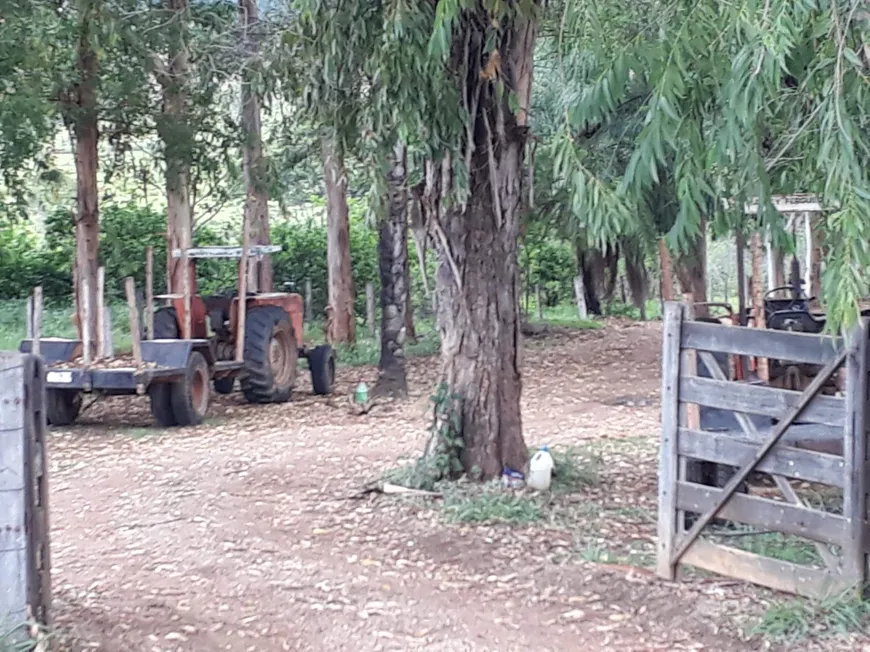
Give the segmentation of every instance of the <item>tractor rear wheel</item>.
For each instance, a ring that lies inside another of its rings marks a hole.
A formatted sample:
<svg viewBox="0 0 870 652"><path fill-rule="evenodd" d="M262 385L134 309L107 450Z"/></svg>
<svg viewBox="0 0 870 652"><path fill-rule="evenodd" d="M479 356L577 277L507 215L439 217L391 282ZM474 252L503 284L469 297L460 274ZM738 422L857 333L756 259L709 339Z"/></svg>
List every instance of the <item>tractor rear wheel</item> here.
<svg viewBox="0 0 870 652"><path fill-rule="evenodd" d="M296 377L298 356L296 339L289 316L284 310L275 306L257 306L247 313L244 347L244 358L246 374L241 381L241 387L247 401L254 403L283 402L289 400Z"/></svg>
<svg viewBox="0 0 870 652"><path fill-rule="evenodd" d="M82 403L82 396L79 391L67 389L59 389L49 388L46 392L46 402L45 409L47 424L57 426L65 426L70 425L75 422L80 412Z"/></svg>
<svg viewBox="0 0 870 652"><path fill-rule="evenodd" d="M224 395L230 394L234 391L235 379L234 375L228 377L220 378L213 381L214 388L216 393Z"/></svg>
<svg viewBox="0 0 870 652"><path fill-rule="evenodd" d="M178 426L197 425L201 423L208 410L210 398L210 381L208 364L204 356L197 351L193 351L190 355L184 375L181 379L170 384L170 398L173 412Z"/></svg>
<svg viewBox="0 0 870 652"><path fill-rule="evenodd" d="M335 375L335 356L334 351L330 345L322 345L316 347L308 353L308 361L314 393L318 395L327 395L332 393L334 387Z"/></svg>
<svg viewBox="0 0 870 652"><path fill-rule="evenodd" d="M154 339L180 339L180 332L176 310L172 307L163 307L156 310L153 317L154 327Z"/></svg>

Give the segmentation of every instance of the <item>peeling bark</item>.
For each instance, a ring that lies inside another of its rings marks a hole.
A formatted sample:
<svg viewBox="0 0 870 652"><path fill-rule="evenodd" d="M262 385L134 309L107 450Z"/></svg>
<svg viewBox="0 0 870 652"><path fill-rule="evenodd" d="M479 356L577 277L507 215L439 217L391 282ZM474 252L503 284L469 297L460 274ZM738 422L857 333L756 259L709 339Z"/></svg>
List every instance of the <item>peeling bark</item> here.
<svg viewBox="0 0 870 652"><path fill-rule="evenodd" d="M521 384L520 278L517 252L522 201L523 163L527 133L524 123L530 82L518 100L519 112L515 116L507 93L498 94L494 80L484 73L494 68L481 26L488 22L470 11L462 22L462 35L456 37L451 68L461 75L462 93L471 112L465 155L468 162L470 195L465 205L452 205L433 212L425 208L438 255L437 286L444 380L450 392L459 396L457 407L463 445L460 457L465 471L483 480L498 477L504 468L525 469L529 455L523 438L520 408ZM504 19L498 50L500 67L492 73L502 75L508 88L517 88L516 82L531 68L536 32L534 20L515 15ZM441 166L441 192L450 186L450 158ZM435 177L433 167L427 167L427 183ZM485 62L484 72L478 62Z"/></svg>
<svg viewBox="0 0 870 652"><path fill-rule="evenodd" d="M703 223L700 232L693 240L689 251L677 257L675 268L683 293L691 293L695 303L703 303L707 301L706 267L706 230ZM695 310L696 317L706 317L710 313L706 307L698 306Z"/></svg>

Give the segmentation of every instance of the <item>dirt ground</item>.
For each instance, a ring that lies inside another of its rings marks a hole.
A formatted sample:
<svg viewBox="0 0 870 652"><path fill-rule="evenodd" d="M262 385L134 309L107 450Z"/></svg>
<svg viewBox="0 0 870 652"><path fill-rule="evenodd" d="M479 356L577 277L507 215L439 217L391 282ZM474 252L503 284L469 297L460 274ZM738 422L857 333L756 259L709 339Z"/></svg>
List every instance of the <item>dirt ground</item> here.
<svg viewBox="0 0 870 652"><path fill-rule="evenodd" d="M337 398L313 397L306 376L291 404L249 407L236 395L220 398L204 426L163 431L152 427L145 399L105 401L88 410L77 427L52 432L50 453L53 574L56 624L63 649L116 651L429 650L434 651L587 650L759 650L772 645L744 632L772 600L784 597L720 577L694 575L681 583L663 583L650 572L655 532L660 325L610 321L605 328L527 341L524 362L524 428L529 445L584 446L599 459L598 481L564 500L557 517L529 525L483 526L449 522L436 504L381 495L351 498L360 488L386 470L413 460L425 442L428 400L438 368L437 358L411 360L412 397L408 402L378 404L368 415L354 416L345 398L359 380L374 381L373 368L340 368ZM828 640L824 648L861 649L861 641ZM788 647L815 650L815 643Z"/></svg>

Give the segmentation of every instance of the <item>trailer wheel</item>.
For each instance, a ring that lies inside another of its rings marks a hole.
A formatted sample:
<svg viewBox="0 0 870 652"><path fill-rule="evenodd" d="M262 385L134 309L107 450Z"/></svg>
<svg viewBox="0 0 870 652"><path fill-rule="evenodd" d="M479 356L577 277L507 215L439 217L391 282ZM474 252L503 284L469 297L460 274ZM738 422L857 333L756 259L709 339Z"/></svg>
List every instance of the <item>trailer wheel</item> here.
<svg viewBox="0 0 870 652"><path fill-rule="evenodd" d="M148 388L148 392L150 400L150 407L152 415L156 422L162 427L173 427L178 425L172 405L170 383L155 383Z"/></svg>
<svg viewBox="0 0 870 652"><path fill-rule="evenodd" d="M180 331L177 314L175 308L171 307L163 307L156 310L153 317L154 335L154 339L180 339Z"/></svg>
<svg viewBox="0 0 870 652"><path fill-rule="evenodd" d="M332 393L334 387L335 375L335 354L333 348L328 345L322 345L314 348L308 355L308 363L311 375L312 384L315 394L320 395L327 395Z"/></svg>
<svg viewBox="0 0 870 652"><path fill-rule="evenodd" d="M213 381L214 388L216 393L224 395L232 394L235 384L235 376L230 376L228 377L220 378Z"/></svg>
<svg viewBox="0 0 870 652"><path fill-rule="evenodd" d="M82 396L79 391L67 389L59 389L49 388L46 392L46 403L45 407L47 424L58 426L65 426L70 425L75 422L80 412L82 403Z"/></svg>
<svg viewBox="0 0 870 652"><path fill-rule="evenodd" d="M254 403L283 402L289 400L296 377L298 354L297 345L289 315L283 310L275 306L259 306L250 310L247 316L244 352L244 360L247 373L241 382L242 390L247 401Z"/></svg>
<svg viewBox="0 0 870 652"><path fill-rule="evenodd" d="M197 425L201 423L208 410L210 398L210 377L208 365L203 355L197 351L193 351L190 355L183 378L169 384L172 409L178 426Z"/></svg>

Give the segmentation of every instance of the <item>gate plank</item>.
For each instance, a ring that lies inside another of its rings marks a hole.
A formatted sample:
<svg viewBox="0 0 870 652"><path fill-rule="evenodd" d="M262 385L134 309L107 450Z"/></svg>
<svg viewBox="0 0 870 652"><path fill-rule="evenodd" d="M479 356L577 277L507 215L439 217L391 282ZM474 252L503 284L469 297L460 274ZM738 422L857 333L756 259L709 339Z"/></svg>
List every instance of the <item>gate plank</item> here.
<svg viewBox="0 0 870 652"><path fill-rule="evenodd" d="M717 513L722 518L766 529L774 529L782 533L803 537L826 544L841 545L847 537L847 520L841 516L798 506L785 502L741 494L734 494ZM715 487L685 482L679 482L677 490L677 503L679 508L703 514L717 504L724 492Z"/></svg>
<svg viewBox="0 0 870 652"><path fill-rule="evenodd" d="M854 588L854 583L850 579L825 570L815 569L732 548L701 539L694 542L683 557L683 562L702 569L809 598L822 600L837 595Z"/></svg>
<svg viewBox="0 0 870 652"><path fill-rule="evenodd" d="M794 362L824 365L836 358L843 345L842 338L784 331L754 329L699 322L692 322L685 325L682 332L682 347L700 350L727 353L736 355L766 357Z"/></svg>
<svg viewBox="0 0 870 652"><path fill-rule="evenodd" d="M756 469L764 472L842 488L844 484L844 459L839 456L792 448L779 444L757 465ZM681 429L679 435L679 454L687 457L739 467L749 461L758 445L747 438L741 439L732 434Z"/></svg>
<svg viewBox="0 0 870 652"><path fill-rule="evenodd" d="M681 401L731 411L769 416L780 419L785 418L801 401L803 394L799 392L734 382L717 380L699 377L683 377L680 381L679 396ZM844 423L845 401L841 398L826 396L815 396L800 414L800 421L816 423L837 427L842 427Z"/></svg>

